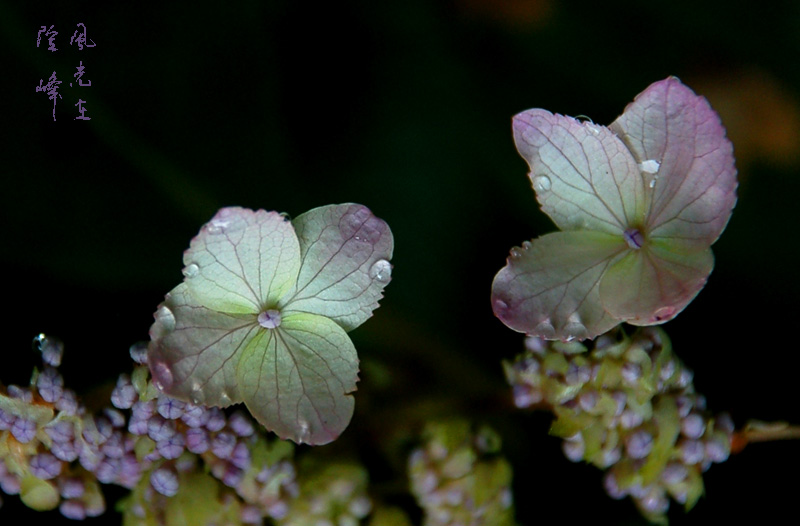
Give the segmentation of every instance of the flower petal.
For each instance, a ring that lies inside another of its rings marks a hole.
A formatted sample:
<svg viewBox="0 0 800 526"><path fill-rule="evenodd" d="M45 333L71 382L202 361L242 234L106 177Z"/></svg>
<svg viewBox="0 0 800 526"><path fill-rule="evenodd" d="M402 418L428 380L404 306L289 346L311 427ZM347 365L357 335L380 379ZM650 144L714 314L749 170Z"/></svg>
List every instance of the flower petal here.
<svg viewBox="0 0 800 526"><path fill-rule="evenodd" d="M243 349L262 330L253 314L220 313L201 305L195 297L189 293L187 284L182 283L170 292L156 312L155 321L150 330L151 341L148 348L148 362L154 381L159 389L171 396L203 405L224 406L241 401L236 378L236 367Z"/></svg>
<svg viewBox="0 0 800 526"><path fill-rule="evenodd" d="M341 327L326 317L305 313L292 313L284 316L279 328L262 332L249 343L237 368L237 376L242 395L249 410L259 422L282 438L314 445L324 444L335 440L347 426L353 414L354 398L350 393L355 391L358 378L358 359L352 342Z"/></svg>
<svg viewBox="0 0 800 526"><path fill-rule="evenodd" d="M703 246L710 246L719 236L725 227L736 201L736 172L731 144L717 115L704 98L696 95L676 78L671 77L651 85L637 97L609 127L621 137L639 163L648 163L657 169L652 180L652 203L644 226L651 238L674 238L694 241Z"/></svg>
<svg viewBox="0 0 800 526"><path fill-rule="evenodd" d="M293 222L300 244L302 263L296 286L281 302L284 312L309 312L329 317L348 331L358 326L371 316L383 296L382 291L391 279L391 260L393 249L393 237L388 225L382 220L374 216L367 207L355 204L342 204L315 208L295 218Z"/></svg>
<svg viewBox="0 0 800 526"><path fill-rule="evenodd" d="M291 223L278 213L261 210L255 211L237 207L222 208L199 232L184 255L184 280L190 293L205 307L214 311L232 313L257 313L264 308L274 306L278 301L293 285L300 267L300 250L298 241Z"/></svg>
<svg viewBox="0 0 800 526"><path fill-rule="evenodd" d="M531 180L542 208L562 230L588 229L620 235L627 227L641 223L644 217L644 184L635 160L623 142L606 127L551 113L541 109L532 109L516 115L513 120L514 137L518 151L529 163Z"/></svg>
<svg viewBox="0 0 800 526"><path fill-rule="evenodd" d="M686 307L703 287L713 267L713 255L710 248L698 249L693 242L677 243L673 240L653 242L639 250L632 250L622 258L611 265L600 282L600 295L603 304L610 315L634 325L651 325L663 323L673 318Z"/></svg>
<svg viewBox="0 0 800 526"><path fill-rule="evenodd" d="M553 232L537 239L522 249L513 249L507 264L493 280L492 303L495 315L509 327L517 331L546 338L563 340L593 338L620 323L605 312L599 296L599 283L608 266L628 248L620 236L588 231Z"/></svg>

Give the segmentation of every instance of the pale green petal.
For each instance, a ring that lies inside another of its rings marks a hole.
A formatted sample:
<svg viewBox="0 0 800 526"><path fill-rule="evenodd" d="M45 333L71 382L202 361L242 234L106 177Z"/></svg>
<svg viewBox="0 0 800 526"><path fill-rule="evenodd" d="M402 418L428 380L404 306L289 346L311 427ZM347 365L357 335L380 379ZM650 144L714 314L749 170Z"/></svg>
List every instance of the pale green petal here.
<svg viewBox="0 0 800 526"><path fill-rule="evenodd" d="M257 211L236 207L222 208L199 232L184 255L184 276L189 292L205 307L219 312L234 313L257 313L266 308L275 306L281 297L289 291L294 284L300 267L300 247L292 225L282 216L275 212Z"/></svg>
<svg viewBox="0 0 800 526"><path fill-rule="evenodd" d="M727 138L719 117L704 98L696 95L674 76L651 85L641 93L609 127L623 140L639 163L649 163L653 168L648 188L652 201L644 226L650 236L695 241L701 246L709 246L716 240L727 224L736 201L736 173L731 142Z"/></svg>
<svg viewBox="0 0 800 526"><path fill-rule="evenodd" d="M263 337L251 339L235 371L244 402L255 418L268 429L273 431L281 438L314 445L324 444L335 440L347 426L353 414L354 398L351 393L355 391L358 378L358 359L352 342L341 327L326 317L305 313L284 313L279 328L263 331Z"/></svg>
<svg viewBox="0 0 800 526"><path fill-rule="evenodd" d="M148 362L155 384L164 392L174 397L200 404L214 406L225 406L241 401L236 378L236 366L246 345L265 331L257 322L254 314L229 314L216 312L201 305L188 291L185 282L172 290L156 312L155 321L150 330L151 341L148 350Z"/></svg>
<svg viewBox="0 0 800 526"><path fill-rule="evenodd" d="M561 230L585 229L620 234L628 227L636 227L643 222L645 210L644 183L637 163L623 142L606 127L551 113L541 109L532 109L516 115L513 120L514 136L517 149L529 164L532 183L543 211L549 215Z"/></svg>
<svg viewBox="0 0 800 526"><path fill-rule="evenodd" d="M492 304L496 316L508 326L517 331L550 339L566 340L592 338L620 323L605 312L599 296L599 284L604 272L617 257L629 248L620 236L588 231L550 233L539 238L522 249L513 249L507 264L494 279L492 294Z"/></svg>
<svg viewBox="0 0 800 526"><path fill-rule="evenodd" d="M624 257L610 266L600 283L600 294L603 304L610 315L634 325L654 325L670 320L685 308L703 287L713 267L713 255L710 248L697 249L694 243L676 243L674 239L668 242L655 240L646 244L642 249L629 251Z"/></svg>
<svg viewBox="0 0 800 526"><path fill-rule="evenodd" d="M348 331L358 326L371 316L383 294L383 288L390 282L392 266L389 262L393 251L393 237L388 225L382 220L373 215L367 207L355 204L325 206L313 209L295 218L293 223L299 239L302 262L296 286L281 302L283 312L305 312L323 315L332 319Z"/></svg>

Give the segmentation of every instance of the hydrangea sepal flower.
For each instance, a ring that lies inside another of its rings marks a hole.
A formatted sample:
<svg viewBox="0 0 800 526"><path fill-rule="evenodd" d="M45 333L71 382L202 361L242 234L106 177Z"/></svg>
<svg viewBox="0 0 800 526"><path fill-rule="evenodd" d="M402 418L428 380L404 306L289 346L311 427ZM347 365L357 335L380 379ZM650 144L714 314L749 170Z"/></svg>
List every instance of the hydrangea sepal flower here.
<svg viewBox="0 0 800 526"><path fill-rule="evenodd" d="M494 314L513 330L549 339L567 340L593 338L623 321L636 325L651 325L666 322L682 311L703 287L714 265L711 247L726 226L736 201L736 172L731 145L716 113L704 98L696 95L674 76L655 83L642 92L608 128L535 108L516 115L512 123L517 149L531 167L529 175L540 205L562 231L548 234L512 250L506 266L494 278L492 300Z"/></svg>
<svg viewBox="0 0 800 526"><path fill-rule="evenodd" d="M242 401L261 424L281 437L314 445L327 443L338 437L352 418L358 370L358 356L347 333L370 317L391 278L393 239L389 226L361 204L343 204L316 208L289 221L279 213L233 207L221 209L199 232L184 255L184 281L169 293L156 312L147 359L156 385L168 395L199 404L224 407Z"/></svg>

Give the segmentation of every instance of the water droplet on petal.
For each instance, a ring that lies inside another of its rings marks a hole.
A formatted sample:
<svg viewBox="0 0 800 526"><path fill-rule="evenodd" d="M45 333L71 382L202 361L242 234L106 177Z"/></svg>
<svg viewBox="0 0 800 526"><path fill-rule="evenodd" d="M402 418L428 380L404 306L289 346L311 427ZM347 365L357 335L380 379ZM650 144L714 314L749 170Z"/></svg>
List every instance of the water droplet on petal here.
<svg viewBox="0 0 800 526"><path fill-rule="evenodd" d="M523 241L522 246L523 250L528 250L532 247L532 243L529 241Z"/></svg>
<svg viewBox="0 0 800 526"><path fill-rule="evenodd" d="M659 170L660 164L657 160L647 160L639 164L639 167L642 172L649 174L655 174Z"/></svg>
<svg viewBox="0 0 800 526"><path fill-rule="evenodd" d="M162 391L168 390L172 385L174 380L172 372L169 366L164 362L160 360L156 360L151 363L150 368L153 382L158 389Z"/></svg>
<svg viewBox="0 0 800 526"><path fill-rule="evenodd" d="M219 234L223 232L229 225L230 221L219 217L220 215L219 213L218 216L211 220L207 225L207 230L209 234Z"/></svg>
<svg viewBox="0 0 800 526"><path fill-rule="evenodd" d="M386 259L379 259L370 267L369 274L370 277L382 283L387 283L391 280L392 266Z"/></svg>
<svg viewBox="0 0 800 526"><path fill-rule="evenodd" d="M494 309L494 313L498 316L503 316L508 309L508 304L501 299L496 299L493 305Z"/></svg>
<svg viewBox="0 0 800 526"><path fill-rule="evenodd" d="M154 333L153 335L156 340L163 337L174 330L176 323L175 318L171 310L163 304L157 310L154 316L155 320L155 323L152 329Z"/></svg>
<svg viewBox="0 0 800 526"><path fill-rule="evenodd" d="M552 339L555 335L555 330L553 324L549 320L545 320L540 323L534 328L534 333L535 335L545 339Z"/></svg>
<svg viewBox="0 0 800 526"><path fill-rule="evenodd" d="M308 422L303 419L299 419L298 422L299 431L298 436L298 443L306 442L310 434L309 426Z"/></svg>
<svg viewBox="0 0 800 526"><path fill-rule="evenodd" d="M564 327L565 341L581 340L586 338L588 334L586 327L579 321L571 321Z"/></svg>
<svg viewBox="0 0 800 526"><path fill-rule="evenodd" d="M258 323L263 327L269 329L274 329L281 325L281 315L280 311L274 309L270 309L260 313L257 318Z"/></svg>
<svg viewBox="0 0 800 526"><path fill-rule="evenodd" d="M550 190L551 186L551 180L545 175L536 175L532 181L533 187L536 192L545 192Z"/></svg>
<svg viewBox="0 0 800 526"><path fill-rule="evenodd" d="M510 255L512 259L516 259L520 258L522 254L519 248L515 247L511 249L510 254Z"/></svg>
<svg viewBox="0 0 800 526"><path fill-rule="evenodd" d="M648 184L649 188L653 189L655 187L658 177L657 175L653 175L652 179L650 180Z"/></svg>
<svg viewBox="0 0 800 526"><path fill-rule="evenodd" d="M183 275L188 278L192 278L196 276L199 272L199 267L195 264L194 263L187 265L182 271Z"/></svg>

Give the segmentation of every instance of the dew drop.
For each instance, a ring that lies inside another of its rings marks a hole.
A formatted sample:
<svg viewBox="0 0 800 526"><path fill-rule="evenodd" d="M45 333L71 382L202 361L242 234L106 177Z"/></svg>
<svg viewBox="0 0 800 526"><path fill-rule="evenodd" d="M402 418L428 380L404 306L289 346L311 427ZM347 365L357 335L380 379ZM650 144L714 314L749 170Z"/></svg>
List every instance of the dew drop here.
<svg viewBox="0 0 800 526"><path fill-rule="evenodd" d="M379 259L370 267L369 274L370 277L382 283L387 283L391 280L392 266L386 259Z"/></svg>
<svg viewBox="0 0 800 526"><path fill-rule="evenodd" d="M657 175L653 175L652 179L650 180L648 184L649 188L653 189L655 187L658 177Z"/></svg>
<svg viewBox="0 0 800 526"><path fill-rule="evenodd" d="M534 333L535 335L545 339L553 339L555 335L555 330L553 324L548 320L544 320L538 324L534 329Z"/></svg>
<svg viewBox="0 0 800 526"><path fill-rule="evenodd" d="M564 327L565 341L581 340L586 338L588 334L586 327L579 321L571 321Z"/></svg>
<svg viewBox="0 0 800 526"><path fill-rule="evenodd" d="M532 247L532 243L529 241L524 241L523 240L522 245L523 250L528 250Z"/></svg>
<svg viewBox="0 0 800 526"><path fill-rule="evenodd" d="M638 229L632 228L626 229L623 235L626 242L630 248L636 250L640 249L644 242L644 237Z"/></svg>
<svg viewBox="0 0 800 526"><path fill-rule="evenodd" d="M639 164L639 167L642 172L649 174L654 174L658 171L660 167L660 163L655 160L647 160Z"/></svg>
<svg viewBox="0 0 800 526"><path fill-rule="evenodd" d="M227 220L219 218L215 218L210 221L207 225L207 230L209 234L218 234L223 232L228 226L230 222Z"/></svg>
<svg viewBox="0 0 800 526"><path fill-rule="evenodd" d="M298 425L299 429L298 438L298 443L306 442L310 435L308 422L303 419L298 419Z"/></svg>
<svg viewBox="0 0 800 526"><path fill-rule="evenodd" d="M545 175L538 175L533 178L532 182L534 190L538 192L545 192L550 190L551 186L551 182L550 178Z"/></svg>
<svg viewBox="0 0 800 526"><path fill-rule="evenodd" d="M173 383L174 379L171 369L164 361L156 360L150 366L153 382L158 389L162 391L170 389Z"/></svg>
<svg viewBox="0 0 800 526"><path fill-rule="evenodd" d="M515 247L511 249L510 254L510 255L512 259L517 259L521 257L522 253L520 252L519 248Z"/></svg>
<svg viewBox="0 0 800 526"><path fill-rule="evenodd" d="M154 329L156 333L155 337L160 338L173 331L175 328L176 323L175 318L171 310L164 305L161 305L155 313L155 319L156 321Z"/></svg>
<svg viewBox="0 0 800 526"><path fill-rule="evenodd" d="M508 304L501 299L496 299L493 305L495 314L498 316L504 315L508 309Z"/></svg>
<svg viewBox="0 0 800 526"><path fill-rule="evenodd" d="M194 263L187 265L182 271L183 275L187 278L192 278L196 276L199 272L199 267L195 264Z"/></svg>
<svg viewBox="0 0 800 526"><path fill-rule="evenodd" d="M263 327L269 329L274 329L281 325L281 315L280 311L274 309L270 309L260 313L257 318L258 323Z"/></svg>

